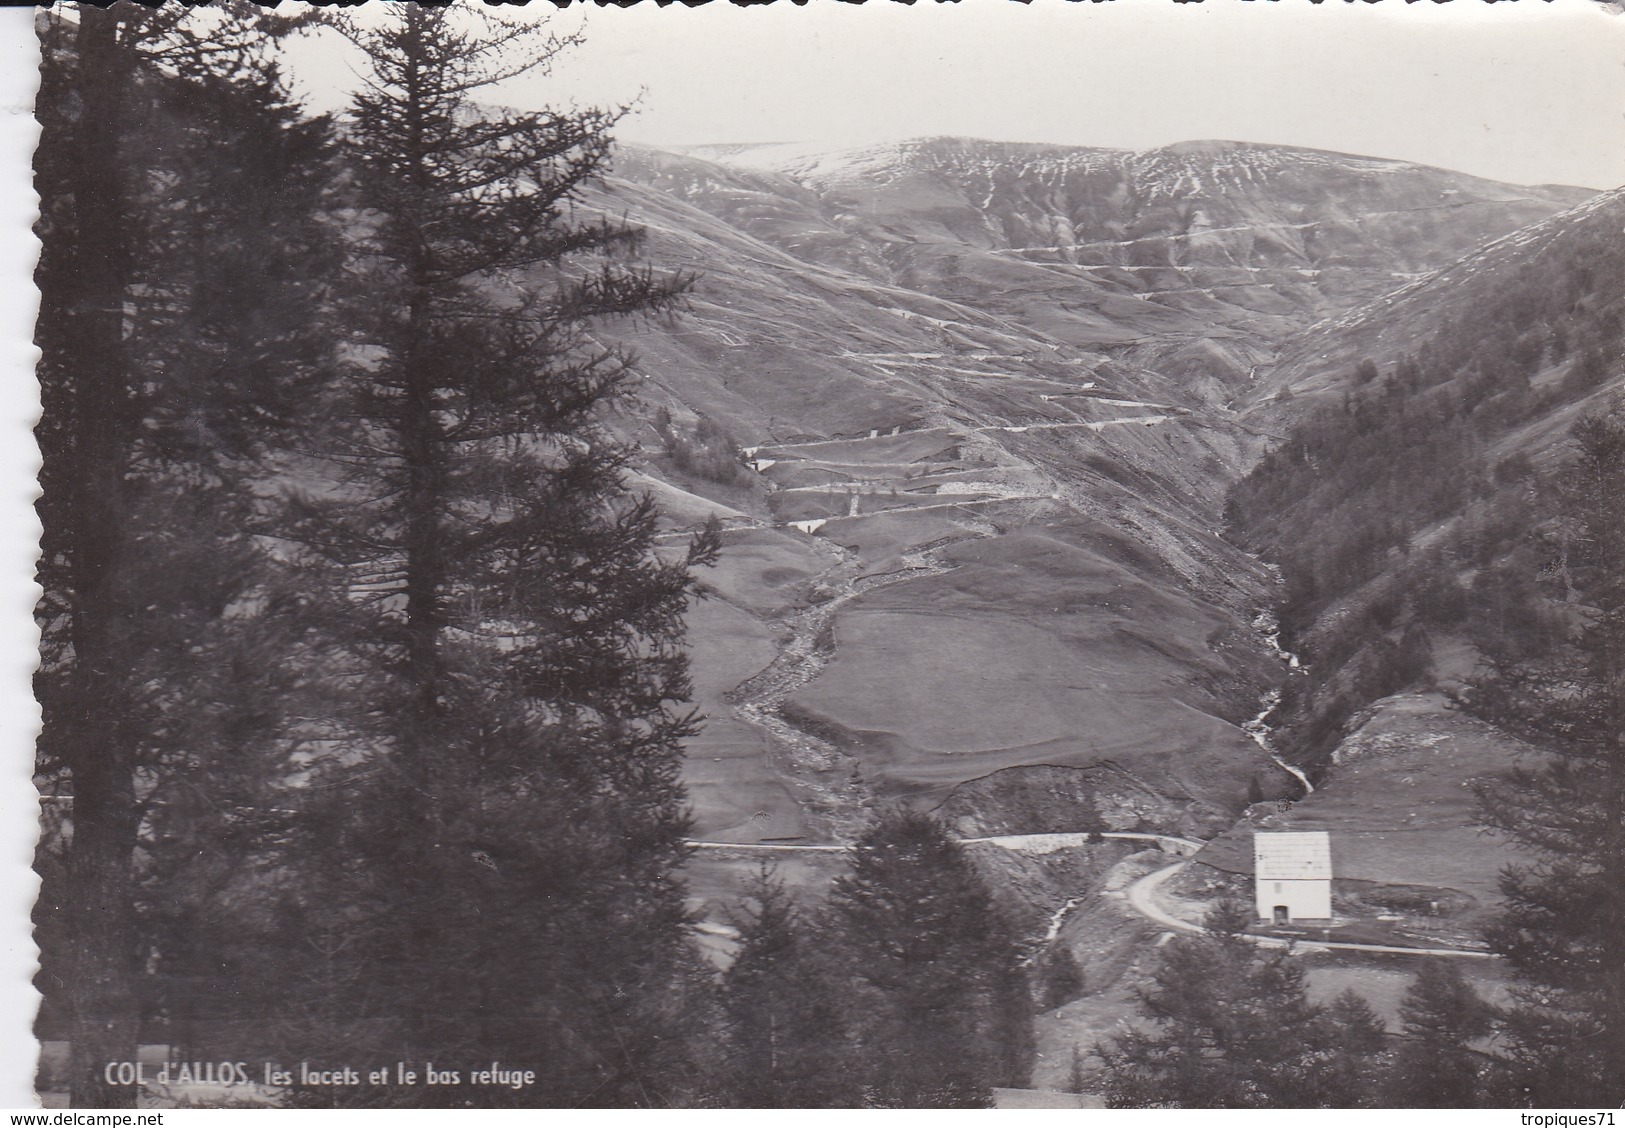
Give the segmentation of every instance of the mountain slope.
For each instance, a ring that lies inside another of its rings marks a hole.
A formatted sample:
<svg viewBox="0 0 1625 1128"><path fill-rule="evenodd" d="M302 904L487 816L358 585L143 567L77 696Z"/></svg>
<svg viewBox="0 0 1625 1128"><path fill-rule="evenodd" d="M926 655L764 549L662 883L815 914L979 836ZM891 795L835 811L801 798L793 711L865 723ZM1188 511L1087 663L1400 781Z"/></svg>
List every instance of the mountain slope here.
<svg viewBox="0 0 1625 1128"><path fill-rule="evenodd" d="M1494 902L1495 874L1508 858L1494 841L1473 832L1474 814L1460 809L1470 779L1511 766L1521 751L1512 738L1462 717L1456 703L1429 690L1459 696L1487 658L1527 669L1563 657L1588 606L1585 573L1569 551L1573 531L1561 517L1555 482L1575 453L1569 432L1584 415L1625 409L1625 192L1615 190L1496 241L1425 281L1306 331L1286 346L1281 363L1251 395L1244 417L1285 436L1233 492L1230 510L1234 536L1281 566L1287 580L1281 617L1287 642L1307 662L1307 674L1289 680L1277 738L1324 786L1295 806L1282 826L1380 828L1418 856L1449 856L1447 867L1405 863L1397 853L1368 852L1365 876L1411 874L1410 883L1433 890L1421 900L1468 915ZM1234 869L1235 842L1214 862Z"/></svg>
<svg viewBox="0 0 1625 1128"><path fill-rule="evenodd" d="M1310 327L1282 343L1280 361L1244 398L1245 412L1269 426L1304 409L1278 407L1282 394L1315 396L1341 392L1353 382L1355 366L1362 358L1393 366L1427 341L1441 363L1454 366L1452 373L1503 355L1525 377L1536 362L1583 363L1590 369L1618 357L1608 351L1621 316L1617 271L1625 241L1621 238L1625 188L1595 194L1576 206L1497 238L1425 278ZM1570 333L1579 334L1579 349L1571 348Z"/></svg>
<svg viewBox="0 0 1625 1128"><path fill-rule="evenodd" d="M823 201L823 231L814 235L794 223L773 231L819 262L832 246L829 228L861 239L887 267L885 278L945 296L993 289L991 309L1087 348L1208 334L1222 326L1273 337L1334 310L1367 300L1460 257L1483 243L1586 198L1585 189L1510 186L1412 164L1266 145L1203 141L1140 153L932 138L844 153L809 153L790 146L734 147L718 158L756 176L772 169Z"/></svg>
<svg viewBox="0 0 1625 1128"><path fill-rule="evenodd" d="M606 328L638 349L649 409L616 422L645 446L645 479L667 510L672 544L710 512L723 517L726 552L691 620L700 703L712 720L691 747L689 779L701 836L742 841L843 836L873 801L900 796L935 805L964 783L1042 763L1090 769L1114 825L1200 830L1229 824L1254 778L1279 795L1296 787L1242 728L1284 668L1253 620L1272 599L1270 571L1219 536L1219 508L1230 480L1252 457L1257 438L1222 406L1280 338L1585 195L1576 189L1518 189L1415 166L1256 146L1183 146L1144 155L937 139L846 154L627 151L594 206L646 226L651 260L698 274L690 311L672 323Z"/></svg>

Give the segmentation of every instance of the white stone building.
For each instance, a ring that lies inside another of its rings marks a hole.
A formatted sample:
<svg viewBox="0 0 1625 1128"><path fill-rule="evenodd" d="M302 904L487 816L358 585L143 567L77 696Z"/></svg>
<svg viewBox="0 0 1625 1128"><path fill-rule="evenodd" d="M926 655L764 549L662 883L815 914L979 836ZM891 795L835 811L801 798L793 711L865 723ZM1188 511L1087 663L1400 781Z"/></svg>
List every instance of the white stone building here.
<svg viewBox="0 0 1625 1128"><path fill-rule="evenodd" d="M1331 902L1332 864L1328 831L1309 832L1256 832L1254 836L1256 912L1261 919L1281 924L1299 920L1328 920L1332 917Z"/></svg>

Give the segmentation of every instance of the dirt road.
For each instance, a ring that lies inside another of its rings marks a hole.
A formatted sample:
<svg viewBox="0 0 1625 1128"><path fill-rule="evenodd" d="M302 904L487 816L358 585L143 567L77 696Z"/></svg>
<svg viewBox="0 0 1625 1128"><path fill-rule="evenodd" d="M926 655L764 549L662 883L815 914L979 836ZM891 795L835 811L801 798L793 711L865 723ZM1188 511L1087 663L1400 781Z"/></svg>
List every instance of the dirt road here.
<svg viewBox="0 0 1625 1128"><path fill-rule="evenodd" d="M1499 958L1493 953L1473 950L1443 948L1417 948L1345 942L1295 940L1248 935L1247 939L1262 947L1289 948L1301 952L1324 950L1487 959ZM1173 916L1155 903L1155 891L1187 866L1188 862L1181 861L1150 873L1131 884L1125 892L1127 901L1137 912L1165 928L1188 933L1201 933L1205 931L1199 924Z"/></svg>

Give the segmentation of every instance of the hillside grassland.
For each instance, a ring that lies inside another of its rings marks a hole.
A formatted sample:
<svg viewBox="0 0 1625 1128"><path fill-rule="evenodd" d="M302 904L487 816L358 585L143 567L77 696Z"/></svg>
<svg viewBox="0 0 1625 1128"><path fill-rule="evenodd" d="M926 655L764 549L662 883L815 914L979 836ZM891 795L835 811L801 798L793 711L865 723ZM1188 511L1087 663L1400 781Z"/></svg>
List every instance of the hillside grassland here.
<svg viewBox="0 0 1625 1128"><path fill-rule="evenodd" d="M1469 934L1498 901L1497 878L1504 865L1525 861L1502 840L1482 830L1470 782L1532 759L1534 753L1525 745L1450 706L1440 694L1403 694L1377 703L1366 720L1339 747L1338 758L1322 786L1281 813L1270 803L1250 809L1249 817L1208 844L1197 860L1230 873L1252 873L1252 831L1331 831L1341 911L1371 915L1393 911L1411 917L1430 917L1432 901L1449 914L1448 927ZM1387 889L1364 889L1366 883Z"/></svg>
<svg viewBox="0 0 1625 1128"><path fill-rule="evenodd" d="M757 841L764 838L797 838L808 833L802 810L773 759L771 743L762 731L735 716L728 695L740 684L769 665L778 654L783 628L775 625L777 617L805 606L808 584L830 568L835 554L829 545L801 534L766 528L735 528L725 533L719 560L702 574L708 596L691 605L688 625L696 707L706 717L705 726L688 744L685 778L698 837L719 841Z"/></svg>
<svg viewBox="0 0 1625 1128"><path fill-rule="evenodd" d="M723 601L756 614L770 616L803 603L808 583L828 570L837 556L828 544L795 531L766 528L738 528L724 531L724 548L718 563L703 574L703 582Z"/></svg>
<svg viewBox="0 0 1625 1128"><path fill-rule="evenodd" d="M822 675L794 698L795 709L847 735L867 768L887 789L921 792L1018 764L1084 765L1110 759L1135 776L1163 781L1198 778L1233 802L1219 781L1257 757L1257 749L1222 712L1226 705L1198 687L1204 676L1215 683L1229 674L1228 662L1209 643L1225 626L1222 617L1171 595L1124 566L1063 540L1064 532L1033 530L955 545L943 551L958 567L946 574L902 583L862 597L836 622L835 657Z"/></svg>
<svg viewBox="0 0 1625 1128"><path fill-rule="evenodd" d="M798 806L766 754L761 734L731 715L722 695L769 664L778 652L773 638L760 619L716 597L698 602L689 616L696 707L708 717L702 737L690 742L684 775L695 821L695 832L704 838L725 841L742 834L755 838L797 836L805 831Z"/></svg>
<svg viewBox="0 0 1625 1128"><path fill-rule="evenodd" d="M702 275L682 319L628 329L649 398L692 431L695 418L719 421L748 458L773 462L728 486L682 478L683 492L725 505L724 553L703 579L725 607L696 607L689 620L706 729L690 743L688 782L699 837L746 842L831 833L830 811L806 812L811 791L851 771L850 801L946 802L971 826L990 803L1041 828L1075 824L1078 789L1045 785L1045 771L1097 770L1108 825L1218 832L1231 824L1255 779L1273 797L1293 782L1239 726L1257 716L1267 689L1287 682L1287 667L1252 623L1283 594L1262 562L1226 540L1221 510L1229 485L1286 432L1296 408L1273 397L1288 382L1309 399L1393 307L1392 291L1463 273L1462 256L1586 198L1584 190L1501 185L1399 162L1227 143L1132 154L932 139L841 154L770 146L665 153L628 148L598 208L648 217L651 258ZM1351 885L1393 883L1401 901L1437 887L1456 913L1492 903L1498 846L1474 831L1464 780L1507 761L1441 712L1450 740L1430 745L1427 763L1353 757L1285 819L1318 818L1338 832ZM739 688L772 648L803 656L769 678L771 732L748 716ZM679 495L670 528L694 528L708 507ZM1031 800L981 795L979 780L1038 788ZM1209 849L1242 857L1246 825ZM623 422L647 444L656 431L634 413ZM790 521L823 521L810 536Z"/></svg>

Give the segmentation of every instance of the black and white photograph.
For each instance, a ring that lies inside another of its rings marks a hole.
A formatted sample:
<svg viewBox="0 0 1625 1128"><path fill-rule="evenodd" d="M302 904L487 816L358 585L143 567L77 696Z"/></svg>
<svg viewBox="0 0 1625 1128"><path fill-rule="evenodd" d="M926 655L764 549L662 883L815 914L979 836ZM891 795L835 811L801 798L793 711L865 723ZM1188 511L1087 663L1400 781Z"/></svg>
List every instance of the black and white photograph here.
<svg viewBox="0 0 1625 1128"><path fill-rule="evenodd" d="M1563 1110L1570 1125L1615 1128L1625 1094L1625 13L1597 0L1438 4L1225 0L684 3L116 3L6 12L7 50L27 46L33 123L7 195L21 199L17 389L32 406L5 435L8 597L27 666L8 667L8 919L21 1098L44 1110L734 1109L1428 1109Z"/></svg>

